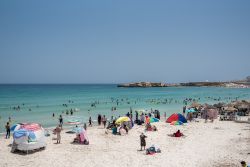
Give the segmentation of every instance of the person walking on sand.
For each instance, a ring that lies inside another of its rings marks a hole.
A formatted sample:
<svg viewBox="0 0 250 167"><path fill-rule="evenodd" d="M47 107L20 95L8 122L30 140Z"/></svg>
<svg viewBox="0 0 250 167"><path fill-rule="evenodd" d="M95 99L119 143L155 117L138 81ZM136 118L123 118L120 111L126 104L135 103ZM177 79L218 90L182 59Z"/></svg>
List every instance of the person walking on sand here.
<svg viewBox="0 0 250 167"><path fill-rule="evenodd" d="M98 114L98 124L100 127L101 123L101 119L102 119L100 114Z"/></svg>
<svg viewBox="0 0 250 167"><path fill-rule="evenodd" d="M93 127L92 126L92 119L90 115L89 120L89 126Z"/></svg>
<svg viewBox="0 0 250 167"><path fill-rule="evenodd" d="M6 129L6 139L9 138L10 138L10 126L8 121L5 127Z"/></svg>
<svg viewBox="0 0 250 167"><path fill-rule="evenodd" d="M186 107L187 106L183 106L183 115L185 118Z"/></svg>
<svg viewBox="0 0 250 167"><path fill-rule="evenodd" d="M60 145L61 137L61 130L62 130L60 125L58 125L54 131L55 131L55 133L57 136L56 141L57 139L57 145L59 143Z"/></svg>
<svg viewBox="0 0 250 167"><path fill-rule="evenodd" d="M104 119L102 121L105 129L107 120L104 114L102 119Z"/></svg>
<svg viewBox="0 0 250 167"><path fill-rule="evenodd" d="M140 140L141 150L142 151L143 146L145 151L146 143L146 139L144 139L148 137L144 135L144 134L143 132L140 136Z"/></svg>

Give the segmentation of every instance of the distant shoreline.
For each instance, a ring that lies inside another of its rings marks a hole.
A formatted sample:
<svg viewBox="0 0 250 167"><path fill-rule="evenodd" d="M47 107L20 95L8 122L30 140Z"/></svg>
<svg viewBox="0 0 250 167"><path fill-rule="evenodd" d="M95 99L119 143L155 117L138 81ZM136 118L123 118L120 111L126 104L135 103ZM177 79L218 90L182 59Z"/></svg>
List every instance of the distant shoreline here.
<svg viewBox="0 0 250 167"><path fill-rule="evenodd" d="M221 87L238 88L248 88L250 87L250 83L248 82L242 82L236 81L234 82L195 82L179 83L171 84L163 83L143 82L134 82L122 84L118 84L117 87L134 88L140 87L141 88L158 87Z"/></svg>

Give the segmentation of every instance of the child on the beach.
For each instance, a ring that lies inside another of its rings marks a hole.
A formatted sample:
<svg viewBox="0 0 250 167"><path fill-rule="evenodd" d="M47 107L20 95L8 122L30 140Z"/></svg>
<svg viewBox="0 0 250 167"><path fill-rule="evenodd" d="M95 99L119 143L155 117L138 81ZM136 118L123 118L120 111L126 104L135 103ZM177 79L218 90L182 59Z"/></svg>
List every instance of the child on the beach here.
<svg viewBox="0 0 250 167"><path fill-rule="evenodd" d="M142 151L143 146L145 151L146 143L146 139L144 139L148 137L144 135L144 134L143 132L140 136L141 152Z"/></svg>

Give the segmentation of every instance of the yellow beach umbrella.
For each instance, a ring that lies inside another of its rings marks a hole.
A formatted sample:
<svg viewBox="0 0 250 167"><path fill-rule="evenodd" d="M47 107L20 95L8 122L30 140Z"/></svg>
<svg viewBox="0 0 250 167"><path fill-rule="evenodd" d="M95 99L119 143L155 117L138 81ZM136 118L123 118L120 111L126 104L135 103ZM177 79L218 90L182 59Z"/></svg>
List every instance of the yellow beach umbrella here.
<svg viewBox="0 0 250 167"><path fill-rule="evenodd" d="M117 124L121 124L121 123L130 121L130 118L125 116L123 117L121 117L117 119L115 123Z"/></svg>

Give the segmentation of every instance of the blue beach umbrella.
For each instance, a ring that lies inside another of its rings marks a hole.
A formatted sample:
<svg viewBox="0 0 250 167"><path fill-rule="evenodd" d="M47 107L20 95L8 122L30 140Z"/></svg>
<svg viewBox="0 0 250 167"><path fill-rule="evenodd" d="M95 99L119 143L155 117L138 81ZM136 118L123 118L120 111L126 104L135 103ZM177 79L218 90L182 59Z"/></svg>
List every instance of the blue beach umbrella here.
<svg viewBox="0 0 250 167"><path fill-rule="evenodd" d="M72 131L76 133L80 133L84 131L85 130L81 127L74 127Z"/></svg>
<svg viewBox="0 0 250 167"><path fill-rule="evenodd" d="M192 112L197 112L193 109L195 108L189 108L191 109L186 109L186 112L189 112L187 113Z"/></svg>

